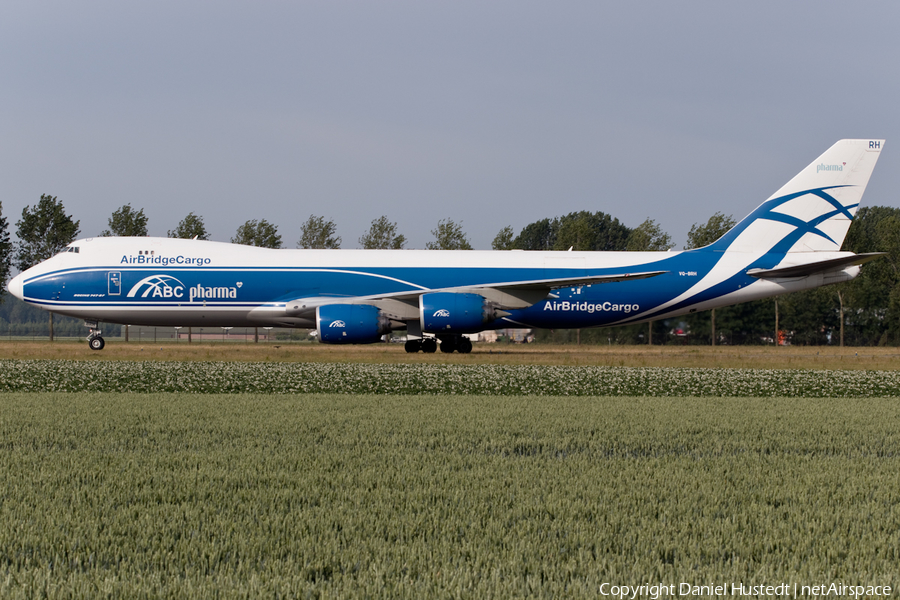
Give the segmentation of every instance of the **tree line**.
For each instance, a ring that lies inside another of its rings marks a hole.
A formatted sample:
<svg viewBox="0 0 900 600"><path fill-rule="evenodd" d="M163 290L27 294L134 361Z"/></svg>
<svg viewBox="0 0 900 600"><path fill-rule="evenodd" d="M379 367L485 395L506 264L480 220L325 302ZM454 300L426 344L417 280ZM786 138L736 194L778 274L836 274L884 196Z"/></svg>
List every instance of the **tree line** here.
<svg viewBox="0 0 900 600"><path fill-rule="evenodd" d="M25 207L17 224L18 243L13 243L10 238L8 218L4 217L0 201L0 297L4 292L13 265L21 272L59 253L80 234L80 222L69 215L57 197L44 194L36 205ZM312 215L301 226L301 236L295 247L305 249L339 249L343 239L336 235L337 223L322 216ZM108 228L100 232L99 236L148 237L148 219L142 209L136 210L128 203L113 212L108 220ZM231 243L278 249L284 246L276 225L265 220L252 219L239 226L231 239ZM398 232L397 224L382 216L372 221L370 228L358 240L363 249L403 249L407 241L406 237ZM448 219L442 219L432 231L435 239L426 244L427 249L471 250L472 247L460 224ZM173 238L208 240L209 235L202 217L190 211L167 236Z"/></svg>
<svg viewBox="0 0 900 600"><path fill-rule="evenodd" d="M656 323L579 331L546 331L537 333L540 340L561 342L610 343L698 343L757 344L774 343L784 335L794 344L900 345L900 208L877 206L860 208L841 249L854 252L887 252L886 258L867 264L855 281L688 315ZM672 237L650 218L632 229L604 212L581 211L529 223L517 233L510 225L502 228L491 242L493 250L663 251L673 248ZM11 242L8 221L0 208L0 292L4 293L12 265L22 271L60 252L80 234L80 222L67 213L56 196L42 195L37 205L25 207L17 224L18 243ZM342 242L335 221L312 214L301 227L297 248L316 249L339 249ZM357 240L363 249L404 249L407 239L387 216L379 216ZM266 248L283 248L283 242L276 225L265 220L252 219L239 226L230 242ZM128 203L112 213L101 236L148 236L148 220L142 209L136 210ZM694 224L688 233L686 249L702 247L715 241L736 224L732 216L717 212L705 222ZM471 250L472 246L460 223L442 218L431 232L434 238L425 245L427 249ZM210 239L202 217L190 211L167 236L171 238Z"/></svg>

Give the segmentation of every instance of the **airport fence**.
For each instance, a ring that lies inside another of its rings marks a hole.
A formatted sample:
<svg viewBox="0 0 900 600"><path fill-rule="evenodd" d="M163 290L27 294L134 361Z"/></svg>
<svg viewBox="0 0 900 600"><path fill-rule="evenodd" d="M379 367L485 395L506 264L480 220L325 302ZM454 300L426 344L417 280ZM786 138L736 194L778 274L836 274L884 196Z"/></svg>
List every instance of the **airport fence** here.
<svg viewBox="0 0 900 600"><path fill-rule="evenodd" d="M121 342L153 343L304 343L316 341L306 329L272 328L232 328L210 327L193 328L181 327L154 327L109 325L101 323L99 328L104 338ZM0 340L13 341L49 341L49 325L43 324L15 324L11 326L0 326ZM77 328L66 326L54 328L54 340L80 340L88 338L89 329L82 324Z"/></svg>

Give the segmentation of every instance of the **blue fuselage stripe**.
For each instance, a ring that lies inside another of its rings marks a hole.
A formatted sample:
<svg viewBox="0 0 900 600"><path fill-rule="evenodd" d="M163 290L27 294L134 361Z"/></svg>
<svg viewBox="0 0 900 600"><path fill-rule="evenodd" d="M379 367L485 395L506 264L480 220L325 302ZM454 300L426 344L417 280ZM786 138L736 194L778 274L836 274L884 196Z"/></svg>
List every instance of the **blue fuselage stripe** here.
<svg viewBox="0 0 900 600"><path fill-rule="evenodd" d="M112 265L108 267L72 268L64 269L29 278L24 284L24 294L28 301L59 312L103 320L106 313L153 311L174 307L190 310L214 308L248 312L257 308L277 309L289 301L300 298L334 298L336 302L350 298L420 292L435 289L487 285L497 281L521 281L579 277L623 273L623 268L586 269L531 267L524 268L406 267L315 268L261 267L124 267ZM721 257L721 253L694 251L672 255L638 267L642 271L666 271L654 278L558 289L552 295L528 308L510 311L509 320L540 327L585 327L637 320L698 283Z"/></svg>

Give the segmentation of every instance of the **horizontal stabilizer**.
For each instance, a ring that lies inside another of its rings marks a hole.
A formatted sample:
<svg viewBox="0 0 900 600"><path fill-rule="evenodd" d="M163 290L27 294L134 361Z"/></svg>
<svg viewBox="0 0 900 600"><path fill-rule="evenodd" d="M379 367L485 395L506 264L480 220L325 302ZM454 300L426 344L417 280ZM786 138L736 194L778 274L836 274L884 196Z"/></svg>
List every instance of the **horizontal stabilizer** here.
<svg viewBox="0 0 900 600"><path fill-rule="evenodd" d="M879 258L887 254L883 252L876 252L847 256L838 258L782 267L771 269L749 269L746 274L759 278L767 279L782 278L803 277L851 266L860 265Z"/></svg>

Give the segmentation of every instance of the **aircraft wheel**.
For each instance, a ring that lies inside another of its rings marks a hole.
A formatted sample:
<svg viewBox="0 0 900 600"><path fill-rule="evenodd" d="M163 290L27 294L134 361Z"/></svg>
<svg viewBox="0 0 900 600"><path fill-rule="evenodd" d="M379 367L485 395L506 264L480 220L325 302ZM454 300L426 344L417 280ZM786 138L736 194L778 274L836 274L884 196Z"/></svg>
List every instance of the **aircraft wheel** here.
<svg viewBox="0 0 900 600"><path fill-rule="evenodd" d="M93 350L100 350L104 348L105 342L103 338L98 336L99 337L94 337L89 339L89 347Z"/></svg>
<svg viewBox="0 0 900 600"><path fill-rule="evenodd" d="M408 340L405 344L405 351L408 353L416 353L420 351L421 347L421 342L418 340Z"/></svg>
<svg viewBox="0 0 900 600"><path fill-rule="evenodd" d="M464 354L469 354L472 350L472 342L468 338L462 337L459 341L457 348L458 352Z"/></svg>
<svg viewBox="0 0 900 600"><path fill-rule="evenodd" d="M452 337L444 337L440 339L440 349L442 353L450 353L454 352L457 348L456 338Z"/></svg>
<svg viewBox="0 0 900 600"><path fill-rule="evenodd" d="M428 353L432 353L436 352L437 348L437 343L435 339L431 338L427 338L421 342L421 348L423 352Z"/></svg>

